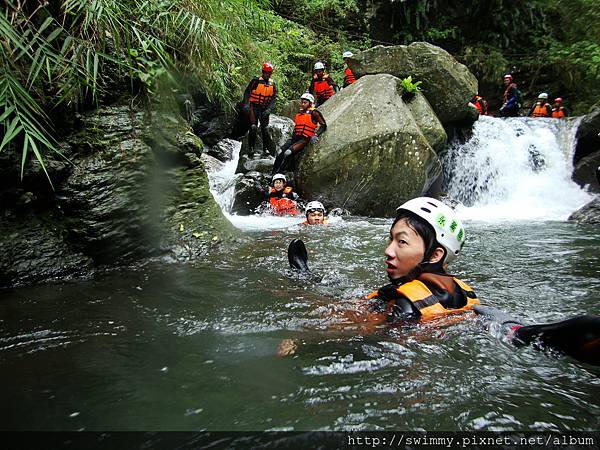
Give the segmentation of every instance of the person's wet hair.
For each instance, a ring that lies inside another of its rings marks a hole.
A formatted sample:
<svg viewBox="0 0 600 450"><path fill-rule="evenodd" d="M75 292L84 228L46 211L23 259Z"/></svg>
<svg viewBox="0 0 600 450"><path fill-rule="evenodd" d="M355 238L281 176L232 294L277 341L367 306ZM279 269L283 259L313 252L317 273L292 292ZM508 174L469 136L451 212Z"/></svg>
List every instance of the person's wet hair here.
<svg viewBox="0 0 600 450"><path fill-rule="evenodd" d="M409 281L417 278L420 274L424 272L445 274L446 273L443 267L443 263L446 251L438 242L436 238L436 234L434 228L422 218L410 211L406 210L399 210L397 215L390 229L391 230L399 220L405 220L408 226L414 230L423 240L425 249L423 260L406 276L404 281ZM444 249L444 256L437 263L430 263L428 262L437 247Z"/></svg>

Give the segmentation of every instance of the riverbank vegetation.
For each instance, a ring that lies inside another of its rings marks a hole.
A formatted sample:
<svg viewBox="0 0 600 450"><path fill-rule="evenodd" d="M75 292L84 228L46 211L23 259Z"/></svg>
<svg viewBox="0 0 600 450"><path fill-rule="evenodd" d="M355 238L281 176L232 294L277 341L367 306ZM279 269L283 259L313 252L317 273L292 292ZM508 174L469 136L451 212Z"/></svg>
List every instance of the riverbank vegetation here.
<svg viewBox="0 0 600 450"><path fill-rule="evenodd" d="M361 50L376 44L405 44L422 39L447 49L475 73L490 100L499 93L501 75L507 71L514 71L525 93L531 95L542 89L567 98L574 113L582 114L598 103L600 91L600 5L595 0L493 1L488 2L420 0L360 2L356 0L134 0L66 0L44 3L22 0L3 0L4 6L0 19L0 124L2 135L0 150L19 152L21 172L32 155L43 165L43 154L49 150L58 151L57 137L70 129L73 113L124 98L146 99L156 91L158 82L170 83L174 89L186 83L202 91L210 102L225 111L231 111L249 79L257 74L261 61L270 60L275 64L274 78L280 87L282 101L293 98L306 89L312 65L316 59L326 61L336 81L342 82L342 50Z"/></svg>

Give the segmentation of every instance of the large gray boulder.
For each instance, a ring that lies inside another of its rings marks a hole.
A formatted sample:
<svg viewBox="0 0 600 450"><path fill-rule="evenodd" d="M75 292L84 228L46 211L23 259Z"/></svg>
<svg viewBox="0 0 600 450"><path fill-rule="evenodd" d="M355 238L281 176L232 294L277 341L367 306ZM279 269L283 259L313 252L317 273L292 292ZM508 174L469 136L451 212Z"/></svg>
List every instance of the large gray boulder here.
<svg viewBox="0 0 600 450"><path fill-rule="evenodd" d="M571 215L568 220L579 223L594 224L600 224L600 197L597 197Z"/></svg>
<svg viewBox="0 0 600 450"><path fill-rule="evenodd" d="M307 146L299 160L296 175L296 183L304 199L320 199L328 204L348 209L354 214L374 216L386 216L392 214L399 203L425 192L441 172L440 162L430 142L437 145L445 140L445 132L431 111L415 117L412 113L427 109L427 102L418 95L406 103L402 98L401 80L391 75L380 74L362 77L355 83L334 96L319 108L327 121L328 127L318 144ZM428 122L427 139L418 124ZM413 109L412 102L417 102Z"/></svg>
<svg viewBox="0 0 600 450"><path fill-rule="evenodd" d="M415 81L422 81L423 92L442 124L467 120L472 117L467 105L472 96L478 91L478 84L474 75L470 73L466 66L457 62L449 53L440 48L425 42L416 42L406 46L402 45L385 47L377 46L357 54L350 61L349 66L357 76L363 76L368 74L387 73L403 79L409 76Z"/></svg>

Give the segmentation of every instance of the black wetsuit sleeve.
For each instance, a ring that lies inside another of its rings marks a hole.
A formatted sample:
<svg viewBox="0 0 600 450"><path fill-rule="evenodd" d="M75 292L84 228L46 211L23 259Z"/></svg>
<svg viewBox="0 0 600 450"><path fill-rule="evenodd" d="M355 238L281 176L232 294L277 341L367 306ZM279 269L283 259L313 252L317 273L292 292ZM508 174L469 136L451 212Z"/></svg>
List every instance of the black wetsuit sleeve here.
<svg viewBox="0 0 600 450"><path fill-rule="evenodd" d="M326 130L327 129L327 125L323 115L316 109L311 112L313 122L315 122L319 124L319 126L316 132L316 136L321 136Z"/></svg>
<svg viewBox="0 0 600 450"><path fill-rule="evenodd" d="M314 95L314 83L315 81L314 76L311 80L308 90L309 93L313 95Z"/></svg>
<svg viewBox="0 0 600 450"><path fill-rule="evenodd" d="M275 106L278 92L277 89L277 87L275 83L273 83L273 96L270 102L267 104L265 109L269 111L269 112L273 110Z"/></svg>

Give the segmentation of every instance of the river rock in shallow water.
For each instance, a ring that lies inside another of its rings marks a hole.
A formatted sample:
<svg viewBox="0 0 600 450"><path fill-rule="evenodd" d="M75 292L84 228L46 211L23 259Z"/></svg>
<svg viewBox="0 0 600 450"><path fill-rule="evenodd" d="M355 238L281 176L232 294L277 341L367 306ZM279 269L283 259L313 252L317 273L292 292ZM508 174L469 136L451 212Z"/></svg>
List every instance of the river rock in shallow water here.
<svg viewBox="0 0 600 450"><path fill-rule="evenodd" d="M579 223L596 224L600 224L600 197L597 197L571 215L568 220L573 221Z"/></svg>
<svg viewBox="0 0 600 450"><path fill-rule="evenodd" d="M425 96L431 105L440 121L445 124L467 120L473 117L467 103L478 90L477 80L464 65L459 63L447 52L441 48L425 42L416 42L406 46L402 45L385 47L377 46L359 53L350 59L350 67L357 76L362 76L370 74L386 73L401 78L412 77L413 82L422 81L421 87Z"/></svg>
<svg viewBox="0 0 600 450"><path fill-rule="evenodd" d="M439 121L432 121L433 112L417 116L413 115L413 109L401 97L402 91L399 79L390 75L381 74L362 77L354 84L338 93L319 108L329 126L318 144L307 146L299 159L296 175L296 184L303 198L318 198L330 205L348 209L354 214L374 216L389 216L402 202L425 192L441 172L440 162L430 143L438 145L445 140L445 133ZM414 111L426 110L427 102L416 98L411 101L420 102ZM419 123L428 121L427 138L419 127Z"/></svg>

